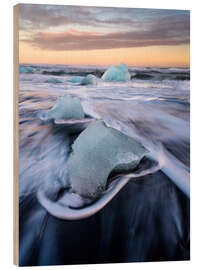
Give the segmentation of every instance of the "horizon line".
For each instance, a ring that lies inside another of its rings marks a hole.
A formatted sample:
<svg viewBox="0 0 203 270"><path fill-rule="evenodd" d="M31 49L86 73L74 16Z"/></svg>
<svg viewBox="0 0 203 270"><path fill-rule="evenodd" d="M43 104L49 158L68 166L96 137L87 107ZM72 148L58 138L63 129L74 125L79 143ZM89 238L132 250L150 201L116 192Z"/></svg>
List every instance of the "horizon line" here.
<svg viewBox="0 0 203 270"><path fill-rule="evenodd" d="M19 65L53 65L70 66L99 66L104 67L113 65L116 66L118 65L116 64L103 65L99 64L68 64L52 63L39 63L23 62L19 62ZM145 66L133 64L134 65L130 64L129 65L125 63L124 64L128 65L126 66L129 67L145 67L145 68L149 67L166 68L174 67L175 68L190 68L190 65L159 65L147 65ZM123 63L122 61L120 62Z"/></svg>

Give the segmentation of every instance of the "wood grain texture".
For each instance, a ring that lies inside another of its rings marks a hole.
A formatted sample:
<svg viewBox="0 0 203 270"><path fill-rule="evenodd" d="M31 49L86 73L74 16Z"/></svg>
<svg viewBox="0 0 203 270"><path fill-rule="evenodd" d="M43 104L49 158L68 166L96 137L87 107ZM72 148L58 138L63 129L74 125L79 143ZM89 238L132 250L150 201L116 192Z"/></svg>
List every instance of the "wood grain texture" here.
<svg viewBox="0 0 203 270"><path fill-rule="evenodd" d="M13 216L14 214L13 221L13 261L15 265L19 265L19 191L18 182L19 184L18 177L19 173L18 169L19 153L19 142L18 109L18 105L19 89L18 91L19 85L19 50L19 20L18 16L19 10L19 6L15 4L13 11L14 16L13 19L14 26L13 41L14 48L13 49L13 58L14 56L13 62L14 66L13 69L13 73L14 79L13 77L14 87L13 85L14 93L14 101L13 99L14 105L13 111L14 113L14 137L13 135L14 141L14 174L13 178L14 183L13 187L13 207L14 211Z"/></svg>

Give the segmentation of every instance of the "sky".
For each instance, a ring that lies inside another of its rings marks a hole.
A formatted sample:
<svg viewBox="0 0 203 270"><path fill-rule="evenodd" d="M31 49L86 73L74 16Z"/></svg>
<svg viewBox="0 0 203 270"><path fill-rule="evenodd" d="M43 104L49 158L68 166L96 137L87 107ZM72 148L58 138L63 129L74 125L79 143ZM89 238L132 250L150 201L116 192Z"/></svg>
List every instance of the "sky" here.
<svg viewBox="0 0 203 270"><path fill-rule="evenodd" d="M190 12L186 10L169 10L126 8L115 8L74 6L19 4L19 59L20 63L56 64L81 65L105 65L118 64L122 62L132 66L186 67L190 65Z"/></svg>

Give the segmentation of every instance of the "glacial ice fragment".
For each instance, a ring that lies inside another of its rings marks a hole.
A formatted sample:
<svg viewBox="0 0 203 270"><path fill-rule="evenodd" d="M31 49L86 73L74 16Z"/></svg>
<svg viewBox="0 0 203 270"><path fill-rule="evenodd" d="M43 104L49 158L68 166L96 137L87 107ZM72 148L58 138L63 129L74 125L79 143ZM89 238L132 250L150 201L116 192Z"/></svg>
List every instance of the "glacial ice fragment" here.
<svg viewBox="0 0 203 270"><path fill-rule="evenodd" d="M19 73L33 73L33 68L28 66L20 66L19 69Z"/></svg>
<svg viewBox="0 0 203 270"><path fill-rule="evenodd" d="M97 79L94 75L90 74L83 78L82 82L81 80L81 85L93 85L97 84Z"/></svg>
<svg viewBox="0 0 203 270"><path fill-rule="evenodd" d="M69 78L68 77L67 82L74 83L81 83L81 81L85 78L81 76L73 76Z"/></svg>
<svg viewBox="0 0 203 270"><path fill-rule="evenodd" d="M130 74L126 65L122 63L118 66L115 66L113 65L108 68L103 75L102 78L105 81L129 81L130 79Z"/></svg>
<svg viewBox="0 0 203 270"><path fill-rule="evenodd" d="M78 76L73 76L67 79L67 82L75 83L83 85L93 85L97 84L97 80L96 76L95 76L91 74L87 75L86 77Z"/></svg>
<svg viewBox="0 0 203 270"><path fill-rule="evenodd" d="M98 121L89 125L77 138L72 147L73 151L68 161L68 168L71 186L76 193L82 196L90 198L97 198L106 188L108 176L112 172L118 173L128 171L137 167L140 161L148 151L142 145L131 138L112 128L106 126L103 121Z"/></svg>
<svg viewBox="0 0 203 270"><path fill-rule="evenodd" d="M53 84L61 83L61 81L55 78L50 78L46 80L45 79L45 83L55 83Z"/></svg>
<svg viewBox="0 0 203 270"><path fill-rule="evenodd" d="M68 119L72 118L73 119L83 119L84 117L84 112L79 99L75 97L71 97L70 95L64 95L66 96L59 97L56 103L52 109L47 113L48 118L59 119L67 118Z"/></svg>

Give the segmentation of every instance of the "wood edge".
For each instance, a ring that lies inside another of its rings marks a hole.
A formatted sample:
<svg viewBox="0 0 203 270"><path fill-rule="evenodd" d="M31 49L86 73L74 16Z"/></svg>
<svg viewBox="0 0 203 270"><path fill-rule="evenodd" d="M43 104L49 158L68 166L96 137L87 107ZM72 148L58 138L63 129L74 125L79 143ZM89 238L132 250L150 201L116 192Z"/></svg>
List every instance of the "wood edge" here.
<svg viewBox="0 0 203 270"><path fill-rule="evenodd" d="M14 166L13 173L13 263L18 266L19 264L19 187L18 183L19 183L18 179L19 173L18 169L19 159L19 142L18 111L18 95L19 89L18 91L19 85L19 15L18 17L19 11L19 5L15 5L13 8L13 64L13 92L14 90L13 97L13 138L14 158L13 162Z"/></svg>

